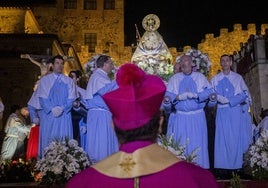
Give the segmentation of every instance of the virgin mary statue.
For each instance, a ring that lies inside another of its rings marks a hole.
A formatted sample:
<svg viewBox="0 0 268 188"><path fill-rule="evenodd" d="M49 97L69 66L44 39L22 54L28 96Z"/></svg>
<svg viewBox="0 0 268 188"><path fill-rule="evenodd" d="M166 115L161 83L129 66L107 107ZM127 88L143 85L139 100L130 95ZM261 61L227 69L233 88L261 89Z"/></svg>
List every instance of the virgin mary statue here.
<svg viewBox="0 0 268 188"><path fill-rule="evenodd" d="M155 74L161 76L159 77L163 77L163 75L172 74L173 70L172 60L172 56L169 50L162 37L158 32L157 29L158 29L160 25L160 21L158 17L154 14L150 14L145 17L144 18L142 22L143 27L146 31L140 39L136 49L132 57L131 61L135 63L144 70L150 74Z"/></svg>

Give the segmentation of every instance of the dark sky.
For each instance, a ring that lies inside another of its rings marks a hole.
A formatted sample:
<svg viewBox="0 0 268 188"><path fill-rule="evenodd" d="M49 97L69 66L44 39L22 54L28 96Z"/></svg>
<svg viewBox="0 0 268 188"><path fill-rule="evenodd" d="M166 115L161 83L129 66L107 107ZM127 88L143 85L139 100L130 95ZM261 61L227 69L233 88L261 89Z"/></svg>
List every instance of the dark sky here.
<svg viewBox="0 0 268 188"><path fill-rule="evenodd" d="M259 28L261 24L268 23L268 9L262 2L258 0L248 2L239 0L227 1L229 0L221 1L215 1L215 3L207 2L186 0L182 1L178 0L125 0L125 36L126 46L136 42L135 31L135 24L137 24L139 31L141 35L145 32L141 24L144 17L148 14L156 14L159 18L161 23L158 31L162 36L168 47L175 47L179 48L188 45L195 47L205 38L205 34L209 33L213 33L215 38L218 36L221 28L228 28L229 32L233 30L233 25L237 23L242 24L243 31L247 28L247 24L255 23L257 28Z"/></svg>

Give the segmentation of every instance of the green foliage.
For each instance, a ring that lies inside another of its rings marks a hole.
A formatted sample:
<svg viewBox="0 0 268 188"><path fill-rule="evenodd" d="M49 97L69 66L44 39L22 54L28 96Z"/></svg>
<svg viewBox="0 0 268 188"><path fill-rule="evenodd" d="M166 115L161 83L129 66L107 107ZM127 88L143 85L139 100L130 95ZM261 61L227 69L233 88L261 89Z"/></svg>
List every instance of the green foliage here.
<svg viewBox="0 0 268 188"><path fill-rule="evenodd" d="M230 180L231 188L242 188L241 180L239 175L233 172L232 173L232 179Z"/></svg>

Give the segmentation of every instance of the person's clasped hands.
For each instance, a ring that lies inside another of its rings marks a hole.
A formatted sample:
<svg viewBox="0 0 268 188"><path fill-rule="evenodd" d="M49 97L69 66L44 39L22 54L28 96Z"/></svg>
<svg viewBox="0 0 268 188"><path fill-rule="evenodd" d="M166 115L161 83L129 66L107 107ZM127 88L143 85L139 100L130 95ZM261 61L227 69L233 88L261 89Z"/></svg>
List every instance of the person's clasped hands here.
<svg viewBox="0 0 268 188"><path fill-rule="evenodd" d="M217 95L217 101L222 104L226 104L229 103L229 100L225 97L221 95Z"/></svg>
<svg viewBox="0 0 268 188"><path fill-rule="evenodd" d="M163 102L164 104L168 104L172 102L171 101L170 97L166 96L165 95Z"/></svg>
<svg viewBox="0 0 268 188"><path fill-rule="evenodd" d="M195 93L189 92L187 92L187 98L190 99L197 99L198 97L199 96Z"/></svg>
<svg viewBox="0 0 268 188"><path fill-rule="evenodd" d="M52 109L52 113L54 117L57 117L61 116L64 110L62 107L58 106L57 106L53 108Z"/></svg>
<svg viewBox="0 0 268 188"><path fill-rule="evenodd" d="M197 99L198 97L199 96L195 93L189 92L185 92L179 95L177 95L176 100L180 100L183 101L181 100L193 99Z"/></svg>

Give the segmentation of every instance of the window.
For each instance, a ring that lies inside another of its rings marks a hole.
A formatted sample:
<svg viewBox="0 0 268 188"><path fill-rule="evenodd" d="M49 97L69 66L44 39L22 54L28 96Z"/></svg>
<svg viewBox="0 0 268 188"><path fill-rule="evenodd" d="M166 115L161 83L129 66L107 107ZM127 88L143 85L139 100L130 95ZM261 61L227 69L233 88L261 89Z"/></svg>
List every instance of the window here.
<svg viewBox="0 0 268 188"><path fill-rule="evenodd" d="M84 10L96 10L97 8L97 4L96 0L84 0Z"/></svg>
<svg viewBox="0 0 268 188"><path fill-rule="evenodd" d="M85 39L85 45L88 45L88 52L95 52L95 48L97 44L97 34L95 33L85 33L84 37Z"/></svg>
<svg viewBox="0 0 268 188"><path fill-rule="evenodd" d="M115 8L115 0L104 0L104 10L114 10Z"/></svg>
<svg viewBox="0 0 268 188"><path fill-rule="evenodd" d="M77 0L64 0L64 9L76 9L77 7Z"/></svg>

